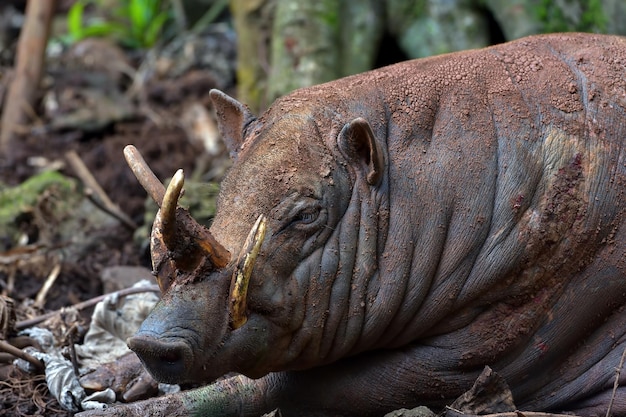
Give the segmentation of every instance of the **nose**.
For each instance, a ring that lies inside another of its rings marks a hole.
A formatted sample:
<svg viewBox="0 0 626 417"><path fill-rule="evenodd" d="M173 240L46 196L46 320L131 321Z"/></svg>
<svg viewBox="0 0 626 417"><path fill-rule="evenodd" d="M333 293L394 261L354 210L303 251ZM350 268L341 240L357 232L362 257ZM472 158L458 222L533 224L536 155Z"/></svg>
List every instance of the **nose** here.
<svg viewBox="0 0 626 417"><path fill-rule="evenodd" d="M137 354L144 365L157 381L171 384L183 382L185 376L192 366L193 361L191 348L183 340L172 340L166 341L158 339L152 336L138 334L127 340L128 347Z"/></svg>

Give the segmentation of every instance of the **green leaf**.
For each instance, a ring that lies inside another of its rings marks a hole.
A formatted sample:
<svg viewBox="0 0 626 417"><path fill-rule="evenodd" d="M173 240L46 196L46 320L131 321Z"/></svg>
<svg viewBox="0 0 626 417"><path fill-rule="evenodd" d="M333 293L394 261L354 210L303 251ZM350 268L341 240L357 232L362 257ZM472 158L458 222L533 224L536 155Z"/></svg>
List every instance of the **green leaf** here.
<svg viewBox="0 0 626 417"><path fill-rule="evenodd" d="M154 45L158 39L164 25L170 17L170 14L166 12L162 12L155 17L150 23L143 35L143 42L145 47L150 47Z"/></svg>
<svg viewBox="0 0 626 417"><path fill-rule="evenodd" d="M129 18L129 0L117 0L116 5L113 9L108 12L109 18L116 18L113 20L124 20Z"/></svg>
<svg viewBox="0 0 626 417"><path fill-rule="evenodd" d="M158 12L158 3L150 0L130 0L129 9L129 14L133 27L140 31L146 30L150 22Z"/></svg>
<svg viewBox="0 0 626 417"><path fill-rule="evenodd" d="M114 34L118 33L119 29L115 24L108 22L97 22L89 25L83 29L83 38L90 37L103 37L110 36Z"/></svg>
<svg viewBox="0 0 626 417"><path fill-rule="evenodd" d="M154 45L160 36L164 26L170 17L170 10L163 11L163 0L118 0L114 8L105 9L101 0L77 0L70 9L67 16L68 34L70 41L77 41L86 37L98 36L115 38L118 42L133 48L145 47ZM92 18L85 22L85 7L92 4L96 5L95 11L100 16L99 20Z"/></svg>
<svg viewBox="0 0 626 417"><path fill-rule="evenodd" d="M67 17L67 29L71 39L75 41L79 40L83 38L83 25L82 21L86 2L85 0L78 0L71 6L68 12Z"/></svg>

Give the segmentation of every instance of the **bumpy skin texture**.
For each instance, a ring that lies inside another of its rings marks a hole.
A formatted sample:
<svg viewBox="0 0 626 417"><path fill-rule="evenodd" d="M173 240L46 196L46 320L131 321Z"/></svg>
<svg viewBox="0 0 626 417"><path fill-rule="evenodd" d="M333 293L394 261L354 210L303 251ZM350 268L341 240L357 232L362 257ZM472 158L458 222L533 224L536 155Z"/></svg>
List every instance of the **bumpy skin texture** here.
<svg viewBox="0 0 626 417"><path fill-rule="evenodd" d="M228 323L228 294L233 264L217 272L201 266L190 275L180 274L138 334L154 342L135 349L154 376L164 381L210 381L232 370L259 379L230 381L248 392L263 392L241 405L253 415L279 406L284 414L379 415L393 409L418 405L443 406L468 389L486 364L506 379L521 410L579 412L585 415L606 412L619 359L626 345L626 41L619 37L571 34L532 37L489 48L412 61L294 92L276 101L262 117L255 119L244 107L218 92L213 92L221 129L236 162L222 185L216 217L210 231L232 254L237 254L258 214L268 216L268 231L250 281L247 323L234 331ZM622 374L613 414L626 416L626 371ZM238 389L229 384L234 404L238 404Z"/></svg>

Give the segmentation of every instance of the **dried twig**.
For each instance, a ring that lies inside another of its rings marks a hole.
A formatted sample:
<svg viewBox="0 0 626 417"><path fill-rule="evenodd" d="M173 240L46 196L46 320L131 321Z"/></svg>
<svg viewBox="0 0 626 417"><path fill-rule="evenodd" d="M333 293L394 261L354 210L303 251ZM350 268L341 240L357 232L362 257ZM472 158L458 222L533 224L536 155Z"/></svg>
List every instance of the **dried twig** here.
<svg viewBox="0 0 626 417"><path fill-rule="evenodd" d="M61 271L61 264L57 263L53 268L37 295L35 299L34 306L40 308L44 306L46 296L49 290L52 286L58 277Z"/></svg>
<svg viewBox="0 0 626 417"><path fill-rule="evenodd" d="M99 296L74 305L73 308L80 310L93 306L107 297L107 296L115 294L119 297L123 297L134 294L145 292L160 292L158 285L150 285L152 286L127 288L119 291ZM15 326L16 330L21 330L32 326L42 322L60 313L64 309L61 309L27 320L18 321Z"/></svg>
<svg viewBox="0 0 626 417"><path fill-rule="evenodd" d="M22 359L28 362L33 365L36 369L40 371L44 369L44 365L42 361L27 353L8 343L4 341L0 340L0 350L8 353L14 356Z"/></svg>
<svg viewBox="0 0 626 417"><path fill-rule="evenodd" d="M611 417L612 409L617 392L621 371L623 369L624 363L626 359L626 347L622 354L619 365L616 369L616 374L612 394L607 411L606 417Z"/></svg>
<svg viewBox="0 0 626 417"><path fill-rule="evenodd" d="M43 263L49 263L47 254L63 247L65 245L55 245L33 244L25 246L18 246L5 252L0 252L0 272L4 272L7 277L6 284L0 280L0 286L2 290L1 294L8 296L12 294L15 286L15 278L18 271L27 268L38 267Z"/></svg>
<svg viewBox="0 0 626 417"><path fill-rule="evenodd" d="M101 187L84 163L78 154L72 150L65 154L67 160L76 174L86 187L86 194L89 199L101 209L117 218L127 227L132 230L136 230L137 226L129 216L125 213L112 201Z"/></svg>
<svg viewBox="0 0 626 417"><path fill-rule="evenodd" d="M577 416L562 414L558 414L542 412L520 411L515 411L513 412L509 412L489 414L480 415L480 417L575 417ZM445 417L479 417L478 415L470 414L466 414L457 410L447 407L443 415Z"/></svg>
<svg viewBox="0 0 626 417"><path fill-rule="evenodd" d="M79 368L79 362L77 356L75 345L75 336L78 331L78 327L75 322L68 330L66 334L67 334L69 353L70 359L73 367L74 373L76 377L80 377Z"/></svg>

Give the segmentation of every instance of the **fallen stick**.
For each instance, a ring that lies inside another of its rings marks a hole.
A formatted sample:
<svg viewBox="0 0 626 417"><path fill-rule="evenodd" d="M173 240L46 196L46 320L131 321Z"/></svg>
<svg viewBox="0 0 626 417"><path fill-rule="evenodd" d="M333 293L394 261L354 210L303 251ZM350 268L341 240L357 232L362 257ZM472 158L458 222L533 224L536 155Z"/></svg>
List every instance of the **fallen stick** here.
<svg viewBox="0 0 626 417"><path fill-rule="evenodd" d="M622 354L619 365L616 369L616 373L611 399L607 410L606 417L610 417L612 414L612 409L617 392L619 384L620 375L623 368L626 357L626 347Z"/></svg>
<svg viewBox="0 0 626 417"><path fill-rule="evenodd" d="M129 216L125 213L111 200L84 163L78 154L72 150L65 154L66 159L71 166L74 172L80 179L86 188L85 193L89 199L101 209L117 218L127 227L132 230L137 229L137 226Z"/></svg>
<svg viewBox="0 0 626 417"><path fill-rule="evenodd" d="M22 359L28 362L33 365L36 369L40 371L44 369L45 367L44 363L40 360L18 348L0 339L0 350L8 353L14 356Z"/></svg>
<svg viewBox="0 0 626 417"><path fill-rule="evenodd" d="M61 264L57 263L53 268L37 295L35 299L34 306L38 308L43 307L48 292L58 277L61 271Z"/></svg>
<svg viewBox="0 0 626 417"><path fill-rule="evenodd" d="M143 287L134 287L128 288L115 292L102 295L71 306L77 310L81 310L93 306L107 297L111 295L116 295L119 297L123 297L134 294L146 292L160 292L159 286L155 285ZM17 330L21 330L40 323L60 313L64 309L61 309L35 317L31 319L24 320L16 322L15 329Z"/></svg>

